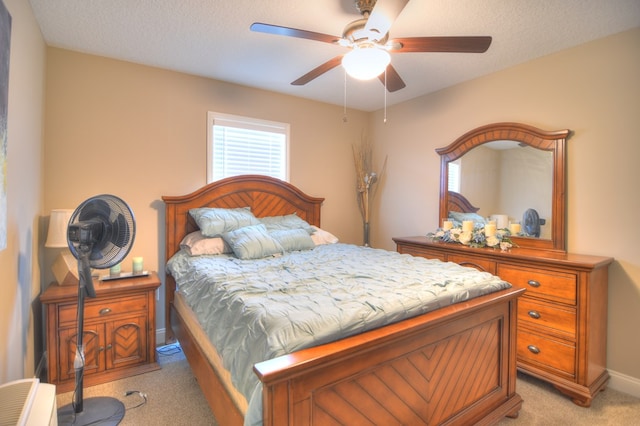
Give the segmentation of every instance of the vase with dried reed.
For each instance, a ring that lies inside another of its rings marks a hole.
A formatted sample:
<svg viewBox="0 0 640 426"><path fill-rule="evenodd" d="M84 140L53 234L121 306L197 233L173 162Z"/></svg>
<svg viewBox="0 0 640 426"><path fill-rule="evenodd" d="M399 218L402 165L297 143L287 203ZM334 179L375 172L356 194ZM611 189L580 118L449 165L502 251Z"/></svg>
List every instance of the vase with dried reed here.
<svg viewBox="0 0 640 426"><path fill-rule="evenodd" d="M375 195L377 187L376 183L379 182L386 168L387 158L386 156L380 173L373 172L373 148L372 144L368 138L362 137L359 145L353 144L353 151L354 161L356 172L356 188L357 200L363 223L363 246L370 246L370 231L371 203Z"/></svg>

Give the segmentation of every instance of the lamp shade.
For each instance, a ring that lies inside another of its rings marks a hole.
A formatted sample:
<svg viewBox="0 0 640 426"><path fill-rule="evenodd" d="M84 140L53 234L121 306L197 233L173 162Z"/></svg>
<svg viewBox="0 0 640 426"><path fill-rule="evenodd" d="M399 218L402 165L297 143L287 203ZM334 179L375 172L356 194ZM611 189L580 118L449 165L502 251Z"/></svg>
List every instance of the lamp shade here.
<svg viewBox="0 0 640 426"><path fill-rule="evenodd" d="M49 226L45 247L54 248L59 248L68 247L67 236L67 229L69 221L74 211L71 209L55 209L51 211Z"/></svg>
<svg viewBox="0 0 640 426"><path fill-rule="evenodd" d="M363 47L359 48L355 47L342 58L342 65L351 77L361 80L367 80L375 78L384 72L390 61L390 56L388 52L379 48L371 47Z"/></svg>

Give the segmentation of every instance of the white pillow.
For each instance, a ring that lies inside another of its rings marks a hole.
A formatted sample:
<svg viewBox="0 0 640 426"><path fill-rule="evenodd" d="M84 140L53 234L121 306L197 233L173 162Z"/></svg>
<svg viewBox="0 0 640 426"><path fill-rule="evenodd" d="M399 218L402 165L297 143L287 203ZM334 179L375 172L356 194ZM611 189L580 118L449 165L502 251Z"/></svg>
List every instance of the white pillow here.
<svg viewBox="0 0 640 426"><path fill-rule="evenodd" d="M331 233L320 228L312 225L314 232L311 237L315 245L329 244L333 244L339 242L339 239Z"/></svg>
<svg viewBox="0 0 640 426"><path fill-rule="evenodd" d="M180 248L185 250L190 256L203 255L214 255L226 253L232 253L231 249L225 241L221 237L211 238L204 237L201 231L195 231L184 237L180 244Z"/></svg>

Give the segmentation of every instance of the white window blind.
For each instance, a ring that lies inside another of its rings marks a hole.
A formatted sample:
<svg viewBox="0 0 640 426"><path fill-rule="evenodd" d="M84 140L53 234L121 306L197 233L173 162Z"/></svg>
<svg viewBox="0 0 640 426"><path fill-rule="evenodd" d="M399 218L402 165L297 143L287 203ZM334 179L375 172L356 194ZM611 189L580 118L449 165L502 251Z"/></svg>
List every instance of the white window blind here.
<svg viewBox="0 0 640 426"><path fill-rule="evenodd" d="M244 174L257 174L270 176L284 180L288 180L288 147L289 125L285 123L280 123L218 113L209 113L209 120L208 181L212 182L226 177Z"/></svg>
<svg viewBox="0 0 640 426"><path fill-rule="evenodd" d="M461 164L454 162L450 162L448 165L448 190L455 192L460 192L460 176Z"/></svg>

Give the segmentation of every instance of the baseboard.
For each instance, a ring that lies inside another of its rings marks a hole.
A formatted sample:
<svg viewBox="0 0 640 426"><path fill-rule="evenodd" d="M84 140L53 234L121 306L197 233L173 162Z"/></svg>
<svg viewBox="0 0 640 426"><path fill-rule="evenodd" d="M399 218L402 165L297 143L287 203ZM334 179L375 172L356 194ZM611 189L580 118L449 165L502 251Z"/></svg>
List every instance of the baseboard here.
<svg viewBox="0 0 640 426"><path fill-rule="evenodd" d="M164 328L160 329L156 329L156 346L161 346L165 345L165 343L166 329Z"/></svg>
<svg viewBox="0 0 640 426"><path fill-rule="evenodd" d="M640 398L640 379L626 375L624 374L609 370L610 378L609 382L608 387L617 391L629 394L635 397Z"/></svg>

